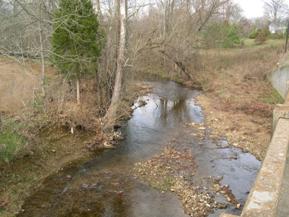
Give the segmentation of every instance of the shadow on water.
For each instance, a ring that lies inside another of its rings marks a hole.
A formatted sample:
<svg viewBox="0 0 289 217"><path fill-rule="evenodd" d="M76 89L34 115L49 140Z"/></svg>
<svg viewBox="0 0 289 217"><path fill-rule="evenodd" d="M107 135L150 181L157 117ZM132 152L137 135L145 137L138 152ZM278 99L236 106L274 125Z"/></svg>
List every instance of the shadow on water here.
<svg viewBox="0 0 289 217"><path fill-rule="evenodd" d="M181 203L174 194L161 192L137 181L130 173L134 163L151 158L154 155L161 152L171 139L176 138L178 144L191 148L198 165L196 178L211 176L223 176L223 184L229 184L238 200L244 202L258 171L260 164L253 156L238 149L230 147L219 148L227 141L212 142L208 137L202 140L191 134L192 129L185 128L185 123L202 123L204 118L202 112L201 107L196 104L194 98L200 93L185 88L173 82L150 82L154 88L151 94L139 98L135 104L136 108L132 117L123 129L126 138L117 149L105 151L94 159L82 165L72 165L67 168L48 178L43 182L42 187L25 201L22 212L17 215L21 217L123 217L183 217L187 216L184 212ZM146 101L146 106L137 108L140 101ZM229 206L228 211L234 213L240 212ZM221 211L217 211L211 216L218 216Z"/></svg>

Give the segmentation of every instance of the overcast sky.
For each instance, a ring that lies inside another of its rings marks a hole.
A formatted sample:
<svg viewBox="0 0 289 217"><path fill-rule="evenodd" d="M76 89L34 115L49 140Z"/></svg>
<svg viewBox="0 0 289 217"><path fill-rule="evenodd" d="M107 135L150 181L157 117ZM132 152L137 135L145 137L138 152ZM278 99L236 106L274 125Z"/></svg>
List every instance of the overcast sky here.
<svg viewBox="0 0 289 217"><path fill-rule="evenodd" d="M264 0L233 0L240 5L243 10L243 14L248 18L252 18L261 17L263 14L264 4ZM285 0L288 2L289 4L289 0Z"/></svg>

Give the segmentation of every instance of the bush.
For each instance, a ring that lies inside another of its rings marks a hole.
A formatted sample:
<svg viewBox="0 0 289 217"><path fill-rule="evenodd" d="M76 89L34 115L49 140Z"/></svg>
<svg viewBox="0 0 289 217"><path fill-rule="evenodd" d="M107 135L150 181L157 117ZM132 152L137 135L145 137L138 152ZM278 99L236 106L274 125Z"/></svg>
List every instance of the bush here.
<svg viewBox="0 0 289 217"><path fill-rule="evenodd" d="M7 162L7 163L13 159L19 150L23 147L25 140L23 136L19 133L21 126L13 120L5 120L0 130L0 162Z"/></svg>
<svg viewBox="0 0 289 217"><path fill-rule="evenodd" d="M225 23L214 23L210 25L209 25L205 32L204 31L203 38L205 43L207 47L214 47L231 48L242 45L241 44L241 42L238 30L238 28L234 25L229 24Z"/></svg>
<svg viewBox="0 0 289 217"><path fill-rule="evenodd" d="M230 25L225 28L226 33L223 43L223 47L226 48L230 48L241 45L241 41L240 38L238 34L238 30L237 30L236 26L232 25Z"/></svg>
<svg viewBox="0 0 289 217"><path fill-rule="evenodd" d="M265 42L269 37L271 33L270 32L268 28L264 28L262 29L258 29L257 32L255 40L255 43L259 45L265 43Z"/></svg>
<svg viewBox="0 0 289 217"><path fill-rule="evenodd" d="M257 29L255 29L249 34L249 38L252 39L256 39L258 33Z"/></svg>

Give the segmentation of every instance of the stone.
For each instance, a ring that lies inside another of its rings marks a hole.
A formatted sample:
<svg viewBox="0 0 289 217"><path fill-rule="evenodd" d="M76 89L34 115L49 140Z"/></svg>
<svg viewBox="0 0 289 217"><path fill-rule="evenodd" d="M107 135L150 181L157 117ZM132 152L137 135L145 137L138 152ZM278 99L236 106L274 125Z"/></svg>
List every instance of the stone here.
<svg viewBox="0 0 289 217"><path fill-rule="evenodd" d="M273 129L275 130L277 124L280 118L289 119L289 105L285 105L277 104L273 112Z"/></svg>

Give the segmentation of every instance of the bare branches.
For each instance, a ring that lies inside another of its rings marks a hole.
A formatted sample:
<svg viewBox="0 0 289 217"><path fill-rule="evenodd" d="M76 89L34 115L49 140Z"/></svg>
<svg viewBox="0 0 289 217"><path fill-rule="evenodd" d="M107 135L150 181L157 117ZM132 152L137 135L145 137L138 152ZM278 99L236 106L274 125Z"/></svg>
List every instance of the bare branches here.
<svg viewBox="0 0 289 217"><path fill-rule="evenodd" d="M265 14L266 17L273 23L277 23L279 22L287 16L288 18L288 6L285 1L286 0L266 0L264 4Z"/></svg>
<svg viewBox="0 0 289 217"><path fill-rule="evenodd" d="M214 15L219 14L220 10L221 7L230 1L231 0L202 0L199 6L197 6L198 10L196 11L199 16L199 21L200 25L199 26L198 31L201 31L208 22Z"/></svg>

